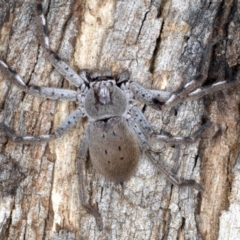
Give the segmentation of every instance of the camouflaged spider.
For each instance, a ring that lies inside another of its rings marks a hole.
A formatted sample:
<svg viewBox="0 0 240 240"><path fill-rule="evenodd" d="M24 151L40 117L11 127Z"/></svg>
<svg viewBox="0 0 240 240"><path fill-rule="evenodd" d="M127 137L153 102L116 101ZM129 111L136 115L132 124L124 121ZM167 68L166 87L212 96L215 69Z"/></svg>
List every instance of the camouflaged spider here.
<svg viewBox="0 0 240 240"><path fill-rule="evenodd" d="M166 135L155 134L152 128L142 113L132 102L136 99L158 110L169 108L185 100L191 100L199 98L206 94L212 93L226 88L235 84L230 84L225 81L219 82L209 87L202 88L200 87L206 78L206 73L201 74L192 81L184 86L178 93L150 90L144 88L134 82L130 81L130 75L128 71L117 74L107 71L92 72L84 70L77 74L71 67L61 60L57 54L50 50L45 18L43 12L41 3L36 2L36 9L37 26L39 34L39 40L43 48L46 55L58 72L62 74L68 81L77 87L77 91L26 85L20 76L10 69L5 62L0 61L0 68L1 72L22 90L32 95L52 99L58 99L70 101L75 101L79 106L52 134L37 136L18 136L7 126L3 123L0 123L1 128L7 133L8 137L14 141L24 143L43 142L47 142L62 136L68 129L72 127L85 116L89 118L89 123L82 138L78 154L77 165L77 174L79 175L80 189L80 195L82 206L91 214L95 217L99 229L102 230L103 225L100 213L86 202L86 198L83 171L84 163L89 153L90 158L93 165L99 172L109 179L117 183L121 184L130 178L136 170L141 154L145 154L152 163L161 171L165 174L172 183L181 186L192 186L198 190L202 190L201 185L192 180L180 180L172 173L166 170L156 157L156 152L153 151L149 145L149 140L153 138L160 141L173 145L178 145L184 143L190 143L195 141L209 124L202 125L191 137L170 137ZM207 51L206 55L210 55ZM239 81L239 73L237 79Z"/></svg>

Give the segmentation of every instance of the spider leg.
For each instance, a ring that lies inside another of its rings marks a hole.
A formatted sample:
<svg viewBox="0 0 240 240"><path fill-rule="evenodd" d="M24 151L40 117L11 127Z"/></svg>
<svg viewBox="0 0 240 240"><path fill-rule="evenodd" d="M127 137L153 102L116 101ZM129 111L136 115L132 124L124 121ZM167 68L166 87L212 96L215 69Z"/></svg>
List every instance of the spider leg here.
<svg viewBox="0 0 240 240"><path fill-rule="evenodd" d="M67 131L77 123L80 119L84 117L84 115L83 110L79 108L80 109L75 110L68 118L63 121L61 125L51 134L36 136L17 136L12 129L11 129L6 125L4 123L0 123L0 128L1 128L5 131L7 135L12 141L22 143L33 143L44 142L48 142L55 139L60 137Z"/></svg>
<svg viewBox="0 0 240 240"><path fill-rule="evenodd" d="M212 43L209 43L205 51L203 63L202 65L201 74L197 75L194 80L184 86L183 89L179 90L175 93L153 90L148 90L135 83L131 83L131 88L134 93L139 100L143 102L156 109L162 110L163 109L170 108L187 99L189 93L196 89L197 87L202 85L205 80L206 80L207 76L208 67L209 59L211 55Z"/></svg>
<svg viewBox="0 0 240 240"><path fill-rule="evenodd" d="M152 156L151 151L147 150L146 153L147 156L156 167L167 176L168 180L175 185L182 186L191 186L195 188L195 189L199 191L203 191L203 187L198 183L195 180L191 179L185 180L187 179L179 179L176 175L171 172L167 170L166 169L163 165L159 160Z"/></svg>
<svg viewBox="0 0 240 240"><path fill-rule="evenodd" d="M144 134L142 138L141 136L143 135L141 133L139 139L140 137L142 140L142 144L145 145L146 145L146 139L148 139L154 136L155 133L154 132L151 126L147 120L144 115L139 109L139 108L132 106L131 110L132 114L131 114L135 122L137 123L135 133L138 132L140 133L140 129L142 130L143 134ZM172 147L174 147L174 154L172 158L178 160L180 156L180 146L175 143L174 143ZM178 164L172 169L172 172L176 172L178 168ZM157 151L152 149L153 152L157 153ZM138 125L140 128L137 128ZM176 161L177 164L179 161ZM197 130L196 133L197 135ZM169 133L168 135L170 135Z"/></svg>
<svg viewBox="0 0 240 240"><path fill-rule="evenodd" d="M178 104L180 102L184 102L182 101L188 100L188 94L190 93L200 86L206 81L208 74L209 67L210 61L209 63L212 54L212 50L213 42L211 41L207 44L203 57L200 71L200 74L196 75L194 79L190 82L188 83L181 89L172 94L171 96L165 104L164 108L169 108L174 106Z"/></svg>
<svg viewBox="0 0 240 240"><path fill-rule="evenodd" d="M131 115L143 131L147 136L151 136L153 134L153 130L151 126L148 122L144 115L140 109L134 106L130 106L131 111Z"/></svg>
<svg viewBox="0 0 240 240"><path fill-rule="evenodd" d="M125 83L129 81L130 77L130 72L127 70L122 71L118 76L117 84L118 83L119 84L125 82Z"/></svg>
<svg viewBox="0 0 240 240"><path fill-rule="evenodd" d="M180 102L186 101L193 100L203 97L204 95L211 94L215 92L236 86L238 86L240 81L240 72L239 70L234 80L229 80L231 81L225 80L221 81L206 87L200 87L205 80L206 80L206 76L204 75L200 75L197 77L192 81L184 86L183 90L179 93L175 94L173 93L171 97L167 100L163 107L163 109L165 108L169 108L173 106L174 106Z"/></svg>
<svg viewBox="0 0 240 240"><path fill-rule="evenodd" d="M89 213L93 215L94 216L99 230L102 231L103 229L103 224L102 219L100 213L89 204L87 203L86 198L85 179L84 173L84 169L86 169L85 164L86 166L86 159L88 155L89 144L88 127L85 131L81 140L81 142L77 157L77 175L79 176L80 192L80 199L82 207Z"/></svg>
<svg viewBox="0 0 240 240"><path fill-rule="evenodd" d="M194 100L203 97L204 95L211 94L215 92L239 85L240 79L240 69L238 72L234 80L229 81L225 80L216 83L210 86L205 87L201 87L206 80L208 75L209 66L209 62L211 57L212 51L212 47L215 41L210 41L206 48L204 53L201 67L200 72L192 81L188 83L180 89L173 93L169 92L154 90L149 90L142 87L136 83L132 82L130 83L130 87L135 97L144 103L158 110L164 110L172 107L183 101Z"/></svg>
<svg viewBox="0 0 240 240"><path fill-rule="evenodd" d="M158 91L154 91L146 89L138 84L134 82L131 82L130 84L130 88L132 91L135 97L142 102L150 106L155 109L160 110L161 110L164 105L165 102L171 97L171 93L170 92Z"/></svg>
<svg viewBox="0 0 240 240"><path fill-rule="evenodd" d="M165 174L169 181L175 185L182 186L191 186L198 190L198 191L202 191L203 189L201 185L194 180L190 179L191 180L180 179L173 173L167 170L166 169L161 162L153 155L156 155L156 151L155 151L150 147L146 138L140 128L134 121L133 119L128 119L128 122L130 126L134 131L138 138L140 146L142 150L146 155L151 162L158 168L158 170ZM179 157L179 154L174 154L174 155L176 159L174 160L178 161ZM178 150L178 148L175 149Z"/></svg>
<svg viewBox="0 0 240 240"><path fill-rule="evenodd" d="M77 101L77 92L72 90L56 88L41 87L34 85L26 85L21 77L5 63L4 62L0 60L0 71L15 85L22 90L32 95L36 96L41 97L58 100Z"/></svg>
<svg viewBox="0 0 240 240"><path fill-rule="evenodd" d="M226 90L226 88L234 87L239 85L240 79L240 71L239 71L236 76L235 80L231 81L223 80L225 81L218 82L210 86L205 87L201 87L196 89L187 95L187 100L192 100L200 98L205 95L214 93L215 92L222 90Z"/></svg>
<svg viewBox="0 0 240 240"><path fill-rule="evenodd" d="M174 106L181 102L193 100L203 97L204 95L211 94L215 92L239 85L240 79L240 70L236 76L234 80L229 81L225 80L218 82L210 86L202 87L198 87L203 84L206 79L206 74L200 74L193 80L189 83L185 85L181 91L176 91L176 93L166 92L168 91L149 90L144 88L136 83L131 82L131 89L137 99L155 109L159 110L163 110Z"/></svg>
<svg viewBox="0 0 240 240"><path fill-rule="evenodd" d="M0 69L1 73L7 77L11 82L22 90L24 91L28 91L28 88L21 77L13 70L4 62L0 60Z"/></svg>
<svg viewBox="0 0 240 240"><path fill-rule="evenodd" d="M79 76L68 64L61 60L61 58L54 52L50 49L49 42L48 32L46 22L45 16L44 15L41 1L37 0L35 2L37 29L37 31L39 36L39 40L42 47L46 55L52 64L61 75L69 81L69 82L78 87L85 84L85 83L88 84L88 81L86 76L87 72L82 70Z"/></svg>
<svg viewBox="0 0 240 240"><path fill-rule="evenodd" d="M128 82L130 78L130 74L128 71L124 71L120 76L118 82L119 83L124 82L121 86L121 88L125 93L129 101L131 101L135 98L157 110L161 110L164 105L165 102L170 98L172 94L171 92L154 90L146 89L140 85L135 82Z"/></svg>
<svg viewBox="0 0 240 240"><path fill-rule="evenodd" d="M146 136L151 137L157 138L159 140L164 142L168 144L174 145L191 143L195 142L202 134L206 128L210 127L211 126L211 122L209 122L199 127L191 136L187 137L174 137L169 135L171 134L167 134L163 135L154 133L154 132L151 126L148 122L143 113L138 108L134 106L130 106L131 111L131 115Z"/></svg>
<svg viewBox="0 0 240 240"><path fill-rule="evenodd" d="M155 138L168 144L176 145L177 144L186 144L195 142L202 134L206 129L207 128L211 126L211 122L209 122L199 127L191 136L187 137L174 137L167 135L162 135L154 134L154 136Z"/></svg>

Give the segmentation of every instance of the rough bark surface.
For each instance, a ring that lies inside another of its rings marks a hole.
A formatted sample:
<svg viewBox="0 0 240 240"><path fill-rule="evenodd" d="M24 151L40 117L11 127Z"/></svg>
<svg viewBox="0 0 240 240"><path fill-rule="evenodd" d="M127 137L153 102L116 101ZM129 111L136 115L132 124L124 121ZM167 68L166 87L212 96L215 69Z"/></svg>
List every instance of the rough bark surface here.
<svg viewBox="0 0 240 240"><path fill-rule="evenodd" d="M143 157L136 173L123 189L98 174L89 163L87 168L89 200L102 214L104 225L103 232L98 232L94 218L83 210L79 202L78 179L76 172L76 155L82 133L86 125L86 119L61 138L48 144L32 145L16 144L6 139L4 133L0 132L0 188L1 192L0 211L0 239L6 240L19 239L192 239L240 239L240 164L239 149L240 87L233 89L219 92L199 100L182 103L168 111L158 112L147 107L144 113L156 131L164 130L174 135L187 136L194 132L203 122L212 121L212 125L200 140L193 144L181 146L181 154L179 162L178 176L187 179L192 178L201 183L205 190L202 194L189 187L181 188L172 185ZM132 1L56 0L43 3L48 24L51 48L77 70L85 68L110 68L114 70L129 69L132 74L132 79L147 88L174 91L191 80L200 71L205 50L208 42L214 39L207 84L226 79L233 79L240 65L240 7L239 0L199 1L140 0ZM58 74L47 60L37 40L33 1L25 0L0 1L0 58L21 75L26 83L42 86L53 86L75 89ZM1 73L0 78L0 120L10 126L20 135L32 135L47 134L57 127L76 107L74 103L60 102L29 96L13 86ZM161 160L171 169L177 164L171 161L171 147L157 145L163 152Z"/></svg>

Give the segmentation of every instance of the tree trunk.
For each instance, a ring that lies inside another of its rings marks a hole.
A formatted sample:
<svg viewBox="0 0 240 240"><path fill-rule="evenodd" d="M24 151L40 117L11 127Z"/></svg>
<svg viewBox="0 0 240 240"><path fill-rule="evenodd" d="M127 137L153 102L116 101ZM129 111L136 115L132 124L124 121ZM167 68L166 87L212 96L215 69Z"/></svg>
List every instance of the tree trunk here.
<svg viewBox="0 0 240 240"><path fill-rule="evenodd" d="M62 137L47 144L19 144L9 141L1 131L0 180L1 197L0 208L0 239L145 239L238 239L240 235L240 166L239 147L240 87L219 92L194 101L185 102L162 112L146 107L144 114L157 132L164 130L175 136L189 136L205 122L211 121L212 125L204 134L201 139L193 144L182 145L177 174L180 178L193 179L201 183L205 190L201 193L190 187L180 188L169 183L163 175L143 156L137 172L125 185L124 189L107 180L96 172L89 163L86 170L88 182L89 202L101 212L104 228L102 232L97 230L95 219L80 206L78 178L76 174L76 154L80 143L81 135L87 123L86 118ZM146 88L173 91L192 80L204 66L209 65L207 84L228 79L234 79L240 63L240 27L239 23L240 7L237 0L201 1L159 1L142 0L132 1L54 0L43 4L49 30L51 48L56 52L77 71L86 68L93 69L97 68L118 71L128 68L131 72L131 79L139 83ZM18 1L0 1L0 57L23 78L26 84L74 89L52 66L44 54L37 40L33 1L22 0ZM6 123L20 135L34 135L47 134L57 127L76 107L75 103L55 101L31 96L19 90L4 76L0 74L0 121ZM171 159L172 146L156 145L163 152L161 161L171 169L177 166ZM204 54L210 41L214 42L210 62L205 62Z"/></svg>

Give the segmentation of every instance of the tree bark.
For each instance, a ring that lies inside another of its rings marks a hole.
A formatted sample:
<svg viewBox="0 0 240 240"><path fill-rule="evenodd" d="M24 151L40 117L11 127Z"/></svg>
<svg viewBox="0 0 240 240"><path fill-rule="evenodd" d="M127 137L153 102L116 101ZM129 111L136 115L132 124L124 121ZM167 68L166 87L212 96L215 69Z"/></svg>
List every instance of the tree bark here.
<svg viewBox="0 0 240 240"><path fill-rule="evenodd" d="M80 206L78 179L76 172L76 155L80 140L87 123L86 118L61 138L47 144L19 144L9 141L3 132L0 133L0 188L1 192L0 213L0 239L179 239L238 239L240 235L240 159L239 155L240 117L240 87L216 93L194 101L190 101L179 104L173 108L162 112L146 107L144 114L157 132L164 130L175 136L189 136L203 123L211 121L212 125L196 144L182 145L177 174L180 178L193 179L201 183L205 190L201 193L190 187L181 188L171 185L143 155L137 172L125 185L124 189L107 180L96 172L89 163L86 170L88 182L89 202L99 210L103 218L104 229L99 233L94 218ZM55 0L47 1L43 4L49 30L51 48L56 52L77 71L86 68L93 69L97 68L118 71L128 68L131 72L131 79L139 83L146 88L173 91L192 80L205 65L210 65L206 85L226 79L234 79L240 63L240 28L239 21L240 11L239 0L205 1L159 1L142 0L132 1ZM26 84L74 89L52 66L44 54L37 39L33 1L21 0L17 1L0 1L0 57L23 78ZM60 102L31 96L22 92L1 74L0 79L0 121L6 123L20 135L34 135L47 134L57 127L76 107L75 103ZM156 141L155 146L162 150L161 159L170 170L177 166L171 159L172 146L161 146ZM209 64L204 62L204 54L210 41L214 42Z"/></svg>

